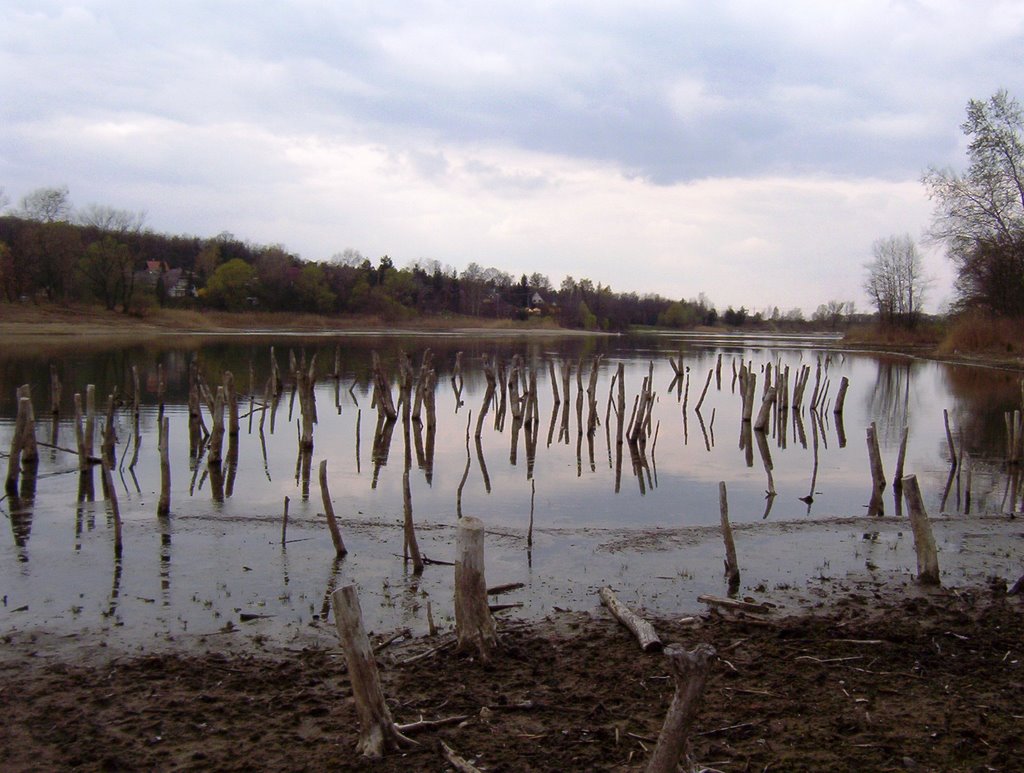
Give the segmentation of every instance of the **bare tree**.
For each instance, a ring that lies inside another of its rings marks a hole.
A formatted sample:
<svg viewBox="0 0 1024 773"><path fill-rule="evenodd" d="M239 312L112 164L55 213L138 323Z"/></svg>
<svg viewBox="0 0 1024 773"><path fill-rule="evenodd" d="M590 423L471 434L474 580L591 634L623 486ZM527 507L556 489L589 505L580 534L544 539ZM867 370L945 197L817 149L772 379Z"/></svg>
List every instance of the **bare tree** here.
<svg viewBox="0 0 1024 773"><path fill-rule="evenodd" d="M90 204L78 213L77 220L82 225L94 227L104 232L120 236L141 231L145 221L145 213L141 211L135 212L116 208L104 205Z"/></svg>
<svg viewBox="0 0 1024 773"><path fill-rule="evenodd" d="M5 191L4 187L0 186L0 214L10 205L10 198Z"/></svg>
<svg viewBox="0 0 1024 773"><path fill-rule="evenodd" d="M48 223L55 222L65 222L70 219L72 211L68 186L37 189L23 196L20 202L20 215L27 219Z"/></svg>
<svg viewBox="0 0 1024 773"><path fill-rule="evenodd" d="M891 236L876 240L872 248L873 260L865 265L868 272L864 288L878 312L880 319L883 323L912 327L917 323L927 287L929 283L924 274L921 255L909 234Z"/></svg>

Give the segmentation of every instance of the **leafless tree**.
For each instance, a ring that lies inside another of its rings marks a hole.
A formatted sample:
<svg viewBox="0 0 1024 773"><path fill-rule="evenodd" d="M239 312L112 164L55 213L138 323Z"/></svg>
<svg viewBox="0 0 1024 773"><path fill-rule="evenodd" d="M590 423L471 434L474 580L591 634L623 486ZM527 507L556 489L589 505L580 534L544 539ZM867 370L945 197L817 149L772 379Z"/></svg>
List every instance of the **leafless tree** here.
<svg viewBox="0 0 1024 773"><path fill-rule="evenodd" d="M864 288L878 311L881 322L911 327L917 323L929 280L925 277L921 255L909 234L899 236L891 236L876 240L872 248L873 260L866 265L867 273Z"/></svg>
<svg viewBox="0 0 1024 773"><path fill-rule="evenodd" d="M23 196L20 202L20 215L25 218L46 223L57 222L65 222L70 219L72 211L68 186L46 187L37 189Z"/></svg>

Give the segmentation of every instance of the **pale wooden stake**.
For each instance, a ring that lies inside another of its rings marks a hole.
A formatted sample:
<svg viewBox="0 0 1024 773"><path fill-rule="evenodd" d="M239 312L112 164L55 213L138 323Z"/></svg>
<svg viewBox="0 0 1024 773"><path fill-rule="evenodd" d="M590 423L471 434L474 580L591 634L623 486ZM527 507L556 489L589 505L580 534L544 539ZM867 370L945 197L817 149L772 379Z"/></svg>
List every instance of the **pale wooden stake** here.
<svg viewBox="0 0 1024 773"><path fill-rule="evenodd" d="M706 644L701 644L690 653L678 645L671 645L664 650L675 680L675 692L654 751L646 769L647 773L675 773L688 745L688 734L697 714L710 670L710 662L716 655L714 648Z"/></svg>
<svg viewBox="0 0 1024 773"><path fill-rule="evenodd" d="M611 588L606 586L598 590L601 602L617 620L631 632L637 640L641 648L645 652L660 651L663 645L656 631L650 622L634 613L630 608L618 600Z"/></svg>
<svg viewBox="0 0 1024 773"><path fill-rule="evenodd" d="M380 758L386 753L415 743L400 733L395 724L385 700L371 646L363 624L358 596L354 585L348 585L334 591L332 597L336 626L346 658L348 674L356 706L356 712L359 724L359 738L356 749L365 757Z"/></svg>
<svg viewBox="0 0 1024 773"><path fill-rule="evenodd" d="M917 558L918 580L923 585L940 585L940 580L936 545L929 520L925 510L919 486L915 475L907 475L902 480L904 492L915 542L915 549Z"/></svg>
<svg viewBox="0 0 1024 773"><path fill-rule="evenodd" d="M765 394L753 427L754 431L764 432L768 426L768 422L771 416L771 411L777 396L777 391L776 387L769 387Z"/></svg>
<svg viewBox="0 0 1024 773"><path fill-rule="evenodd" d="M457 640L457 651L462 652L469 650L475 651L482 662L487 662L497 646L497 634L494 620L488 607L484 569L484 524L478 517L466 516L459 521L456 537L455 590L455 612Z"/></svg>

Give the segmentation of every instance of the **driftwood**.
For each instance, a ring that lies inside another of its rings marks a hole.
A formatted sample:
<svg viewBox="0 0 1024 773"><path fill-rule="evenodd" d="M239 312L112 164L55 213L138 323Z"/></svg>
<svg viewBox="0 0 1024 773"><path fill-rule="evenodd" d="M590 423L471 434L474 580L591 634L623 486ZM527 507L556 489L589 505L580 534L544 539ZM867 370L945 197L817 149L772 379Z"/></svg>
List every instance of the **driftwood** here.
<svg viewBox="0 0 1024 773"><path fill-rule="evenodd" d="M915 475L907 475L902 480L903 488L914 538L917 558L918 580L922 585L940 585L936 545L929 520L925 510L919 486Z"/></svg>
<svg viewBox="0 0 1024 773"><path fill-rule="evenodd" d="M484 523L478 518L466 516L459 521L456 537L456 550L458 558L455 565L455 612L458 652L474 651L483 663L489 661L497 645L497 636L495 622L488 607L484 569Z"/></svg>
<svg viewBox="0 0 1024 773"><path fill-rule="evenodd" d="M468 762L460 756L450 747L441 740L440 744L448 764L453 768L460 773L480 773L480 770Z"/></svg>
<svg viewBox="0 0 1024 773"><path fill-rule="evenodd" d="M675 644L666 648L665 653L675 680L675 692L654 751L646 769L648 773L675 773L688 745L688 734L698 711L710 669L710 664L716 653L710 645L702 644L690 653Z"/></svg>
<svg viewBox="0 0 1024 773"><path fill-rule="evenodd" d="M332 595L336 626L346 658L348 675L352 688L359 725L359 738L356 749L366 757L379 758L389 751L396 751L404 746L415 745L413 741L402 735L393 721L382 690L378 670L367 635L363 625L358 597L354 584L337 589Z"/></svg>
<svg viewBox="0 0 1024 773"><path fill-rule="evenodd" d="M650 622L634 613L631 609L618 600L611 588L607 587L600 588L599 595L602 603L616 619L630 631L638 641L642 650L646 652L658 651L662 649L662 643L656 631Z"/></svg>

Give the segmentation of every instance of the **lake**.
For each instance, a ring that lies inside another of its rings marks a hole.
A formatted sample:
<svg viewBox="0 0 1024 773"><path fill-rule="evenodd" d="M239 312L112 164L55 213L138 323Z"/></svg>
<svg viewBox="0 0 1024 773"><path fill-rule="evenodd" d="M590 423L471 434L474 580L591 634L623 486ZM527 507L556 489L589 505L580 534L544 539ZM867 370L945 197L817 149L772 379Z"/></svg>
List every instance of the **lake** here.
<svg viewBox="0 0 1024 773"><path fill-rule="evenodd" d="M20 384L31 387L41 448L38 472L2 503L9 525L0 544L5 630L95 633L135 646L172 645L182 637L230 636L241 629L287 641L326 629L328 591L338 583L357 582L370 628L424 627L428 602L439 625L450 624L454 527L460 511L485 521L488 584L522 582L524 587L498 600L522 605L514 614L537 616L561 607L592 608L597 587L611 583L627 600L665 613L683 610L701 593L723 593L718 482L726 483L745 589L804 584L810 577L874 567L904 573L913 569L913 546L890 485L904 427L909 429L904 471L918 477L930 515L1008 512L1019 507L1018 468L1008 465L1005 414L1022 404L1018 374L891 355L840 351L832 337L658 335L626 336L464 335L269 335L195 336L124 348L55 343L0 353L0 448L10 448ZM113 558L113 522L97 468L91 472L95 498L80 495L72 394L95 384L100 426L112 390L128 400L115 411L116 455L113 476L123 527L123 557ZM189 364L194 361L212 392L230 370L239 396L240 425L234 464L229 453L219 470L189 453ZM408 354L415 375L429 346L436 375L436 429L417 421L380 424L373 402L372 353L377 352L397 402L400 356ZM765 377L789 369L790 389L805 366L809 374L801 409L773 410L764 433L741 420L741 367L745 362L755 378L753 414L760 408ZM487 385L483 357L509 367L516 356L536 375L536 419L519 423L498 389L481 422ZM300 408L289 363L315 363L313 452L305 461L299 453ZM635 399L650 374L653 400L640 444L617 443L617 373L622 369L627 430ZM872 488L865 431L874 422L888 484L883 497L885 519L865 519ZM335 562L316 473L322 459L349 556ZM160 482L157 424L162 411L169 424L171 514L156 516ZM426 568L420 577L402 557L406 490ZM264 400L273 347L285 384L278 398ZM50 416L51 366L64 384L59 416ZM957 455L970 457L952 476L944 410ZM850 382L841 417L832 411L842 378ZM958 532L939 548L962 552L968 539ZM994 572L1012 565L1010 554L991 557ZM133 414L133 367L139 378L139 414ZM162 409L157 396L161 371L166 383ZM289 499L287 529L281 544L285 497ZM560 405L555 400L549 362L554 365ZM564 395L563 367L569 367L569 396Z"/></svg>

